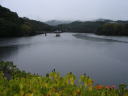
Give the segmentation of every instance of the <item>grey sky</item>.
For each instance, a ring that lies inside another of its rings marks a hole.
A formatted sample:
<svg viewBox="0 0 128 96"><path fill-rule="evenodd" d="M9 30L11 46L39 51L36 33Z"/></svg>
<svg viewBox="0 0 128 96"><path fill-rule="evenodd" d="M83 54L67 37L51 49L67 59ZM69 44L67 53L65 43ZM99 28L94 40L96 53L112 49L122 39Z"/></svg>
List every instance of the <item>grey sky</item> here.
<svg viewBox="0 0 128 96"><path fill-rule="evenodd" d="M28 17L32 19L35 19L43 21L56 19L59 20L89 20L103 18L107 19L111 19L118 20L116 19L124 20L128 20L128 0L0 0L0 4L12 10L13 11L17 12L19 16L26 17Z"/></svg>

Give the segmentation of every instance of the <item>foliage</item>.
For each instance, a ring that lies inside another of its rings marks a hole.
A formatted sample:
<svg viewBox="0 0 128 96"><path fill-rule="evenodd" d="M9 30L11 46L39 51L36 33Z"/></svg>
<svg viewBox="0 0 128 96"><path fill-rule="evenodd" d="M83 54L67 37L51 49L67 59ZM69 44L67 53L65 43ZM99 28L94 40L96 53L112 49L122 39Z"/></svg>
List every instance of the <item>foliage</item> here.
<svg viewBox="0 0 128 96"><path fill-rule="evenodd" d="M62 31L75 32L89 33L95 33L98 27L99 27L109 21L88 21L84 22L78 21L76 21L69 24L66 24L58 25L58 29L61 29Z"/></svg>
<svg viewBox="0 0 128 96"><path fill-rule="evenodd" d="M121 84L119 87L119 89L114 86L115 85L110 86L96 85L93 84L93 80L89 77L85 75L81 75L79 81L76 83L75 84L76 79L75 75L71 73L72 72L66 74L65 76L61 76L60 73L54 71L50 73L45 76L34 75L29 73L18 71L18 68L17 71L10 71L13 72L13 77L11 80L7 80L3 73L4 71L5 70L0 70L0 96L128 96L128 89L127 89L125 84ZM0 66L4 66L2 67L0 67L1 69L5 69L4 65L5 67L6 65L6 70L16 70L14 66L11 62L0 62ZM8 67L8 66L12 66L13 67Z"/></svg>
<svg viewBox="0 0 128 96"><path fill-rule="evenodd" d="M46 24L39 21L33 20L31 20L27 18L21 18L16 14L18 13L13 12L8 9L1 6L0 7L0 37L13 37L22 36L26 36L38 34L43 33L43 31L52 31L53 29L54 28Z"/></svg>
<svg viewBox="0 0 128 96"><path fill-rule="evenodd" d="M77 21L67 24L61 24L57 26L51 26L39 21L29 19L25 17L24 18L20 18L17 14L18 13L13 12L8 9L1 6L0 7L0 37L11 37L24 36L28 36L32 35L39 34L43 33L43 31L47 32L51 32L56 30L60 30L64 32L77 32L90 33L94 33L100 35L105 35L122 36L128 36L128 21L118 21L106 20L88 21L85 22Z"/></svg>
<svg viewBox="0 0 128 96"><path fill-rule="evenodd" d="M128 36L128 21L118 21L106 20L100 21L101 20L97 21L85 21L87 22L76 21L69 24L64 24L58 25L58 29L62 30L63 31L71 32L75 32L79 33L77 32L88 33L94 33L100 35L105 35L120 36Z"/></svg>
<svg viewBox="0 0 128 96"><path fill-rule="evenodd" d="M115 35L120 36L125 35L123 36L128 36L128 23L124 24L120 23L107 23L105 24L100 27L99 28L96 33L96 34L103 35Z"/></svg>

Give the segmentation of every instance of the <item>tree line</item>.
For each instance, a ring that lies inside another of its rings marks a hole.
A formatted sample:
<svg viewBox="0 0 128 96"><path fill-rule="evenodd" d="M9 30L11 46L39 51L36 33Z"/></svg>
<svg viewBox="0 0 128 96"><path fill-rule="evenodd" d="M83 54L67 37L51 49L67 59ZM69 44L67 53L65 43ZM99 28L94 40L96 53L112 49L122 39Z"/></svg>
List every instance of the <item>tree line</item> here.
<svg viewBox="0 0 128 96"><path fill-rule="evenodd" d="M22 18L17 15L17 13L13 12L8 9L3 7L0 4L0 37L13 37L28 36L32 35L39 34L43 33L44 31L47 32L52 32L56 30L61 30L63 32L75 32L80 33L78 32L87 33L94 33L100 35L104 35L121 36L128 36L128 21L119 21L105 20L87 21L83 22L79 21L75 21L71 23L67 24L62 24L55 26L51 26L42 22L34 20L27 18L26 17Z"/></svg>
<svg viewBox="0 0 128 96"><path fill-rule="evenodd" d="M38 34L43 33L43 31L45 31L49 32L54 30L54 27L51 26L39 21L29 19L24 17L24 18L19 17L17 14L18 13L13 12L8 9L3 7L0 4L0 37L11 37L24 36L28 36Z"/></svg>
<svg viewBox="0 0 128 96"><path fill-rule="evenodd" d="M128 21L120 21L104 20L99 20L95 21L85 21L87 22L76 21L69 24L64 24L58 25L58 29L62 30L64 32L75 32L79 33L77 32L86 33L94 33L100 35L106 35L121 36L128 36Z"/></svg>

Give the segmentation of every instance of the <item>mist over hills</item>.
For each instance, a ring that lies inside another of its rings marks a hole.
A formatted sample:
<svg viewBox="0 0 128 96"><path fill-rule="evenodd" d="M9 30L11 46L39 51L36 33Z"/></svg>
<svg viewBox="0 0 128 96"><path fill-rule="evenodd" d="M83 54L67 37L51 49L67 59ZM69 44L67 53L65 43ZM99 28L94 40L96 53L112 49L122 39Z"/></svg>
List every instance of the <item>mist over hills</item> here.
<svg viewBox="0 0 128 96"><path fill-rule="evenodd" d="M84 21L78 20L49 20L45 22L43 23L45 23L52 26L57 26L63 24L69 24L73 22L89 22L93 21L91 22L96 21L113 21L109 19L95 19L93 20L88 20Z"/></svg>
<svg viewBox="0 0 128 96"><path fill-rule="evenodd" d="M29 36L38 34L42 34L45 30L45 32L54 32L55 30L59 30L63 32L67 32L88 33L94 33L100 35L104 35L121 36L128 36L128 21L123 21L119 20L117 21L105 19L100 19L89 21L76 21L54 20L49 21L45 22L38 21L29 19L29 18L24 17L24 18L19 17L16 12L13 12L8 9L9 8L5 8L1 6L0 7L0 37L12 37Z"/></svg>
<svg viewBox="0 0 128 96"><path fill-rule="evenodd" d="M123 21L119 20L117 21L102 19L98 20L90 21L80 22L82 21L75 21L71 23L67 24L62 24L58 25L58 29L62 30L64 32L69 32L84 33L94 33L98 35L102 35L113 36L128 36L128 21Z"/></svg>
<svg viewBox="0 0 128 96"><path fill-rule="evenodd" d="M46 21L45 23L52 26L56 26L62 24L68 24L72 22L74 21L72 21L68 20L70 21L66 20L48 20L50 21Z"/></svg>

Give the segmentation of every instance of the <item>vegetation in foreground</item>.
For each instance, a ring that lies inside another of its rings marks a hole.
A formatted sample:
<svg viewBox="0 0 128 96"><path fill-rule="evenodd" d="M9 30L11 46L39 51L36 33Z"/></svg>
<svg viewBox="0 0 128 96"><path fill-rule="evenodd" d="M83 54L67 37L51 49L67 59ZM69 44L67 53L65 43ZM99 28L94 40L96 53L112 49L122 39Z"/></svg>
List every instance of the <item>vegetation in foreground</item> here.
<svg viewBox="0 0 128 96"><path fill-rule="evenodd" d="M97 85L93 85L93 80L89 77L85 75L81 75L79 80L78 83L75 83L76 78L75 77L71 72L62 77L60 74L60 73L54 71L50 73L45 76L41 76L24 72L15 67L12 62L0 62L0 96L128 96L128 89L125 87L128 87L124 84L119 85L119 88L113 85L109 86ZM7 76L11 75L11 78Z"/></svg>

